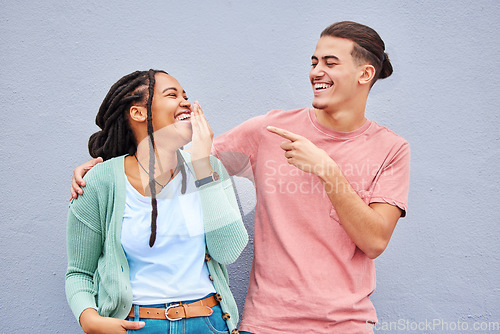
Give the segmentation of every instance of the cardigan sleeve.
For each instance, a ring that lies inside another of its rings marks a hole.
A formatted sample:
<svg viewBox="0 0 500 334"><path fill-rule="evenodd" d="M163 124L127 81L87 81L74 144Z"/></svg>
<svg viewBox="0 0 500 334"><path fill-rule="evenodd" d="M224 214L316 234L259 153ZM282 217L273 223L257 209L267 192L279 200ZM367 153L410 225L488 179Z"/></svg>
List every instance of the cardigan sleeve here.
<svg viewBox="0 0 500 334"><path fill-rule="evenodd" d="M99 168L88 173L86 180L87 186L84 194L71 201L67 221L67 247L68 265L66 275L65 287L67 300L71 309L77 320L85 309L89 308L93 308L97 310L96 299L95 297L97 293L94 283L94 277L100 256L102 252L102 239L99 209L99 200L98 196L99 192L95 185L101 184L93 177Z"/></svg>
<svg viewBox="0 0 500 334"><path fill-rule="evenodd" d="M209 254L218 262L222 264L228 264L234 262L239 256L245 247L248 241L248 235L244 225L234 191L232 181L222 163L216 158L211 155L211 162L212 168L220 175L220 180L204 185L199 188L199 192L201 201L207 247Z"/></svg>

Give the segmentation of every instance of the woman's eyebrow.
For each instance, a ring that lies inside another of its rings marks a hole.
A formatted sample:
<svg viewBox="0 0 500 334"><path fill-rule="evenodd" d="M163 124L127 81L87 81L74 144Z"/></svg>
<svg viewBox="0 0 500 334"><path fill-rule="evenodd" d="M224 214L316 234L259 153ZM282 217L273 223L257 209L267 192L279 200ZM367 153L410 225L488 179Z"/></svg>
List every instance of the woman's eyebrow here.
<svg viewBox="0 0 500 334"><path fill-rule="evenodd" d="M170 87L166 88L161 92L164 93L169 90L173 90L177 91L177 88L173 87Z"/></svg>

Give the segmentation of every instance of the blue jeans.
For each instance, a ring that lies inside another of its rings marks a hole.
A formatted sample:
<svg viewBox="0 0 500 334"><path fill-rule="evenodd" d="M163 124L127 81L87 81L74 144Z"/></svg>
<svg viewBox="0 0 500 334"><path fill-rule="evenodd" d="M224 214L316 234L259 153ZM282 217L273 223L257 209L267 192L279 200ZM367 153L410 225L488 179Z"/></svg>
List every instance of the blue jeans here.
<svg viewBox="0 0 500 334"><path fill-rule="evenodd" d="M132 317L127 317L126 320L135 321L141 321L145 322L145 326L138 330L128 330L126 334L177 334L200 333L213 333L228 334L229 332L226 322L222 318L222 310L219 304L215 306L213 308L212 306L213 314L207 317L195 317L187 319L182 319L175 321L170 321L166 319L151 319L139 318L138 316ZM153 308L166 308L168 304L158 304L154 305L145 305L146 307ZM183 303L189 303L194 301L183 301ZM138 311L133 313L137 315Z"/></svg>

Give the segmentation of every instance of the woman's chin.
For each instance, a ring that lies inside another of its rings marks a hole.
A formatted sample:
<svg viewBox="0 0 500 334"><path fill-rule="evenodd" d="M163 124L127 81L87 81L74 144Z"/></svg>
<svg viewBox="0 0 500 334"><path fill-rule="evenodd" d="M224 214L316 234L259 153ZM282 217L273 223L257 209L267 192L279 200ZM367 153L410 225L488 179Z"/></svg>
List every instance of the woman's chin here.
<svg viewBox="0 0 500 334"><path fill-rule="evenodd" d="M179 131L179 139L180 147L182 147L188 144L192 141L192 136L193 134L190 128L189 131Z"/></svg>

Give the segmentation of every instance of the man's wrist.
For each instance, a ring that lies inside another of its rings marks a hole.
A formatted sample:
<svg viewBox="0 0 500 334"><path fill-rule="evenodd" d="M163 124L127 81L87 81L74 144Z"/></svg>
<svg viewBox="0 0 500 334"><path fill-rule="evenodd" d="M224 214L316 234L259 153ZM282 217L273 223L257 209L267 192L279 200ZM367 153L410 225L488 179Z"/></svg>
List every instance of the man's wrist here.
<svg viewBox="0 0 500 334"><path fill-rule="evenodd" d="M322 164L317 167L313 172L315 174L324 182L331 182L336 181L336 179L341 173L340 169L336 163L330 158Z"/></svg>
<svg viewBox="0 0 500 334"><path fill-rule="evenodd" d="M356 194L356 191L352 187L349 182L343 174L338 166L338 164L330 169L329 173L325 174L324 178L321 178L322 183L325 190L329 196L343 196L347 194Z"/></svg>

